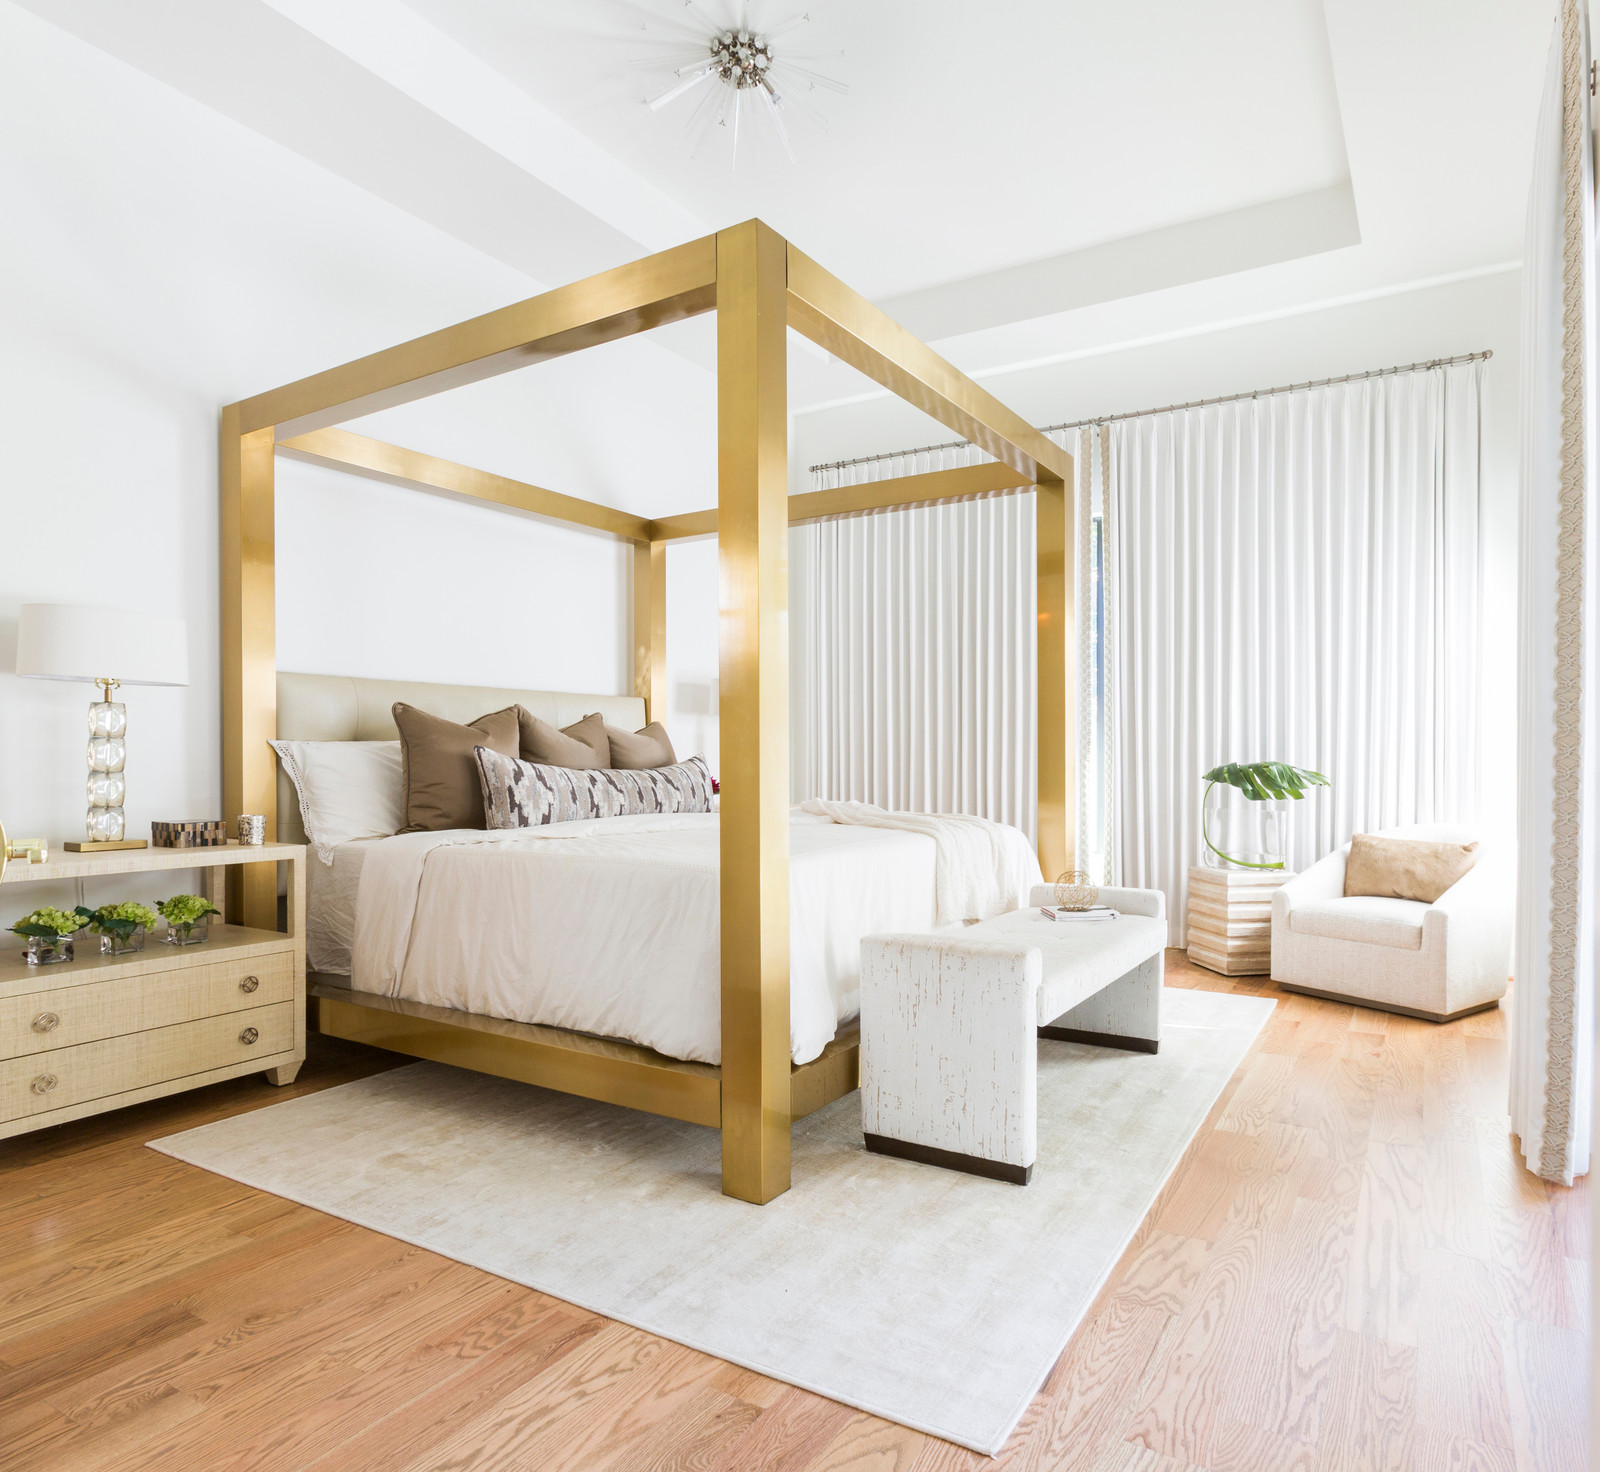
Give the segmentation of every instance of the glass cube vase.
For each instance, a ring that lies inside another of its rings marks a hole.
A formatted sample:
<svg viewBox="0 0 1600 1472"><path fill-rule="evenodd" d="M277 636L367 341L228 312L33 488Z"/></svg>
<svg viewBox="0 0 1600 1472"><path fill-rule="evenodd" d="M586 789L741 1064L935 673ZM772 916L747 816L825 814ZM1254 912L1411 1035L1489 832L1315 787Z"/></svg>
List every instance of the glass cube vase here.
<svg viewBox="0 0 1600 1472"><path fill-rule="evenodd" d="M132 954L143 951L145 947L146 933L145 927L139 926L126 937L110 932L99 932L100 950L102 955L118 956Z"/></svg>
<svg viewBox="0 0 1600 1472"><path fill-rule="evenodd" d="M1288 803L1275 800L1252 800L1233 787L1217 783L1207 792L1203 806L1203 861L1206 866L1219 869L1247 869L1280 870L1286 868Z"/></svg>
<svg viewBox="0 0 1600 1472"><path fill-rule="evenodd" d="M164 937L165 943L175 946L186 946L207 943L210 924L204 918L188 925L176 926L169 924Z"/></svg>
<svg viewBox="0 0 1600 1472"><path fill-rule="evenodd" d="M74 954L74 944L71 936L27 936L26 963L30 965L48 965L72 961Z"/></svg>

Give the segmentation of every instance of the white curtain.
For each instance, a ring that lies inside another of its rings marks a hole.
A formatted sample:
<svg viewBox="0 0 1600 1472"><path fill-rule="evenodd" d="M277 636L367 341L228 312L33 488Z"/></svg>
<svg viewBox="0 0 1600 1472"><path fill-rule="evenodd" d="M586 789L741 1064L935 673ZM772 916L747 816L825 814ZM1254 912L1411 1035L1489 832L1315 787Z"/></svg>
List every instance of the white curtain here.
<svg viewBox="0 0 1600 1472"><path fill-rule="evenodd" d="M1519 739L1517 935L1512 1003L1511 1116L1529 1168L1548 1180L1568 1183L1588 1170L1590 1156L1597 889L1600 885L1600 733L1597 601L1600 597L1600 508L1596 504L1594 188L1586 12L1572 0L1564 0L1549 58L1537 134L1524 259L1524 377L1519 596Z"/></svg>
<svg viewBox="0 0 1600 1472"><path fill-rule="evenodd" d="M1479 617L1478 534L1483 364L1476 362L1131 419L1110 425L1107 642L1121 881L1166 893L1173 945L1184 945L1188 868L1200 861L1201 774L1219 762L1275 759L1323 772L1332 782L1293 806L1289 865L1299 870L1359 831L1412 822L1471 820L1476 806Z"/></svg>
<svg viewBox="0 0 1600 1472"><path fill-rule="evenodd" d="M971 813L1015 825L1036 839L1034 499L1031 493L861 514L796 527L790 541L793 790L796 802L808 797L862 800L897 809ZM979 463L990 458L971 447L901 456L816 474L816 490Z"/></svg>

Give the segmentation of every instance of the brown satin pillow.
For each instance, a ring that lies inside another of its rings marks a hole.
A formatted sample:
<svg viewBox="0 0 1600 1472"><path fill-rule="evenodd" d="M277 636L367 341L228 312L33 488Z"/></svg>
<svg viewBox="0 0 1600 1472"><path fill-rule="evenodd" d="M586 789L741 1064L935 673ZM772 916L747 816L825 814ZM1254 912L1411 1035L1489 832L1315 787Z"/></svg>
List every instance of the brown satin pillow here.
<svg viewBox="0 0 1600 1472"><path fill-rule="evenodd" d="M1477 842L1463 844L1356 834L1353 839L1345 870L1344 896L1391 897L1433 903L1472 869L1476 860Z"/></svg>
<svg viewBox="0 0 1600 1472"><path fill-rule="evenodd" d="M581 721L560 729L535 716L519 705L520 757L523 761L572 769L602 769L611 766L610 747L605 723L599 713L587 715Z"/></svg>
<svg viewBox="0 0 1600 1472"><path fill-rule="evenodd" d="M607 724L604 729L609 740L610 766L615 769L636 770L652 769L676 764L677 760L664 727L658 722L652 722L638 732L630 733Z"/></svg>
<svg viewBox="0 0 1600 1472"><path fill-rule="evenodd" d="M402 745L402 786L404 825L399 832L436 831L463 828L485 829L486 822L474 746L481 745L513 759L520 753L517 706L487 714L466 725L444 719L398 701L391 707Z"/></svg>

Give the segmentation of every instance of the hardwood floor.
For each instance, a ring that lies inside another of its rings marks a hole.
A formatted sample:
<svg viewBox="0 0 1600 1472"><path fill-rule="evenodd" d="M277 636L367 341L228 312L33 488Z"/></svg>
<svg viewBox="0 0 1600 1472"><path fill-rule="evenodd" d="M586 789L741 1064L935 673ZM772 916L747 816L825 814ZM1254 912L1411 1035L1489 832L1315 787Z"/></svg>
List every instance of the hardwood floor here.
<svg viewBox="0 0 1600 1472"><path fill-rule="evenodd" d="M1000 1458L993 1462L422 1251L208 1174L143 1148L146 1139L359 1077L405 1060L319 1038L297 1084L279 1091L252 1077L0 1144L0 1466L10 1472L140 1468L421 1472L447 1468L700 1469L704 1472L952 1472L985 1466L1015 1472L1367 1472L1563 1472L1584 1466L1588 1236L1583 1190L1551 1188L1520 1169L1507 1131L1504 1015L1494 1011L1443 1026L1282 994L1278 1008ZM1194 970L1171 952L1168 983L1274 994L1274 988Z"/></svg>

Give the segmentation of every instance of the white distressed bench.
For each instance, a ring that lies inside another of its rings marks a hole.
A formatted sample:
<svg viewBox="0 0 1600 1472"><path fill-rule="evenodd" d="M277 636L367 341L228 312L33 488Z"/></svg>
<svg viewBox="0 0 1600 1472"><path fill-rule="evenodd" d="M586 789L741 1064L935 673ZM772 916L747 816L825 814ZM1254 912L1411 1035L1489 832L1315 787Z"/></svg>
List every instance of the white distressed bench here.
<svg viewBox="0 0 1600 1472"><path fill-rule="evenodd" d="M861 942L861 1096L867 1149L1026 1185L1036 1156L1038 1036L1152 1053L1159 1049L1166 924L1164 895L1152 890L1102 888L1100 901L1122 912L1109 922L1051 921L1037 907L1054 903L1053 886L1036 887L1027 908L974 925L959 933L872 936Z"/></svg>

